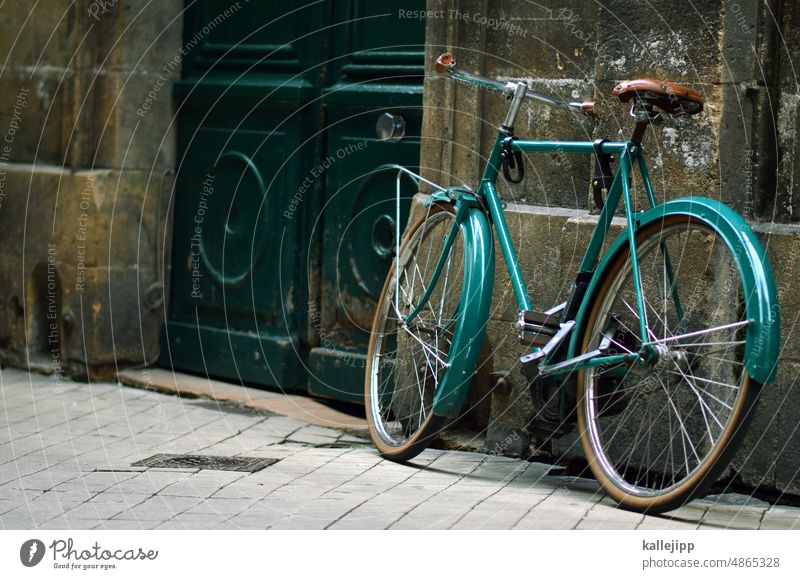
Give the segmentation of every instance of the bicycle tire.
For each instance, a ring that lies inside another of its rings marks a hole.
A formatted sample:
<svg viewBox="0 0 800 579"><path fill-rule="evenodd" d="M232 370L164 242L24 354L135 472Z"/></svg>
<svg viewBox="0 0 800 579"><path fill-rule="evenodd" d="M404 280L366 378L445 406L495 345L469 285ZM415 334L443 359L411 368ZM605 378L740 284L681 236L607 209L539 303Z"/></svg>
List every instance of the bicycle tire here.
<svg viewBox="0 0 800 579"><path fill-rule="evenodd" d="M746 317L741 276L732 249L711 223L687 214L673 214L642 229L635 237L649 342L658 341L654 360L640 368L633 365L583 369L577 373L577 408L579 435L592 472L606 492L624 508L640 512L657 513L672 510L701 495L726 469L744 434L760 385L751 379L744 366L744 333L758 330ZM629 248L627 243L613 260L593 298L581 343L584 352L595 348L600 334L616 319L621 330L613 345L617 351L636 351L641 346Z"/></svg>
<svg viewBox="0 0 800 579"><path fill-rule="evenodd" d="M373 324L367 357L365 384L366 413L371 438L382 457L395 461L408 461L422 452L446 423L446 419L432 413L433 396L448 369L446 363L449 351L459 352L459 336L451 331L460 313L464 266L464 233L459 229L441 276L426 307L409 326L399 323L399 316L392 316L396 288L395 277L396 264L393 262L379 299ZM407 230L406 239L400 249L400 288L404 298L399 306L406 316L415 304L413 295L420 295L435 267L444 236L450 229L455 212L450 204L434 204ZM412 265L416 268L410 280L407 273ZM392 335L394 339L395 353L392 357ZM384 370L390 375L382 376Z"/></svg>

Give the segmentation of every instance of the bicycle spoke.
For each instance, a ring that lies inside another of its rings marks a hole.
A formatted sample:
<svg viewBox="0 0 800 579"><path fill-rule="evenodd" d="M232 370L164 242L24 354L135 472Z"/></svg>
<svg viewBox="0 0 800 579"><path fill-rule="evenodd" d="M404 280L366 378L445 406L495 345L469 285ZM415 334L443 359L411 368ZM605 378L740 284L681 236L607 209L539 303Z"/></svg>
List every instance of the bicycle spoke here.
<svg viewBox="0 0 800 579"><path fill-rule="evenodd" d="M639 315L629 303L623 299L624 304L636 318L639 321ZM658 339L655 335L651 330L647 323L645 327L652 339ZM638 336L638 330L633 334ZM632 332L628 327L625 328Z"/></svg>
<svg viewBox="0 0 800 579"><path fill-rule="evenodd" d="M697 380L708 383L729 388L735 390L739 390L738 386L731 384L724 383L705 378L695 377L695 380Z"/></svg>
<svg viewBox="0 0 800 579"><path fill-rule="evenodd" d="M707 359L728 363L741 366L745 366L743 362L727 359L720 358L713 356L711 356L706 353L706 354L702 355Z"/></svg>
<svg viewBox="0 0 800 579"><path fill-rule="evenodd" d="M652 345L676 341L690 337L694 337L727 329L733 329L745 326L750 324L751 320L744 320L746 321L737 322L716 327L692 332L680 335L676 335L659 339L649 342L643 345ZM689 346L694 344L689 343L680 345L684 346Z"/></svg>
<svg viewBox="0 0 800 579"><path fill-rule="evenodd" d="M430 352L433 356L443 367L447 367L448 363L441 358L434 352L434 348L428 344L424 342L417 336L406 326L402 326L403 330L415 340L419 343L423 350Z"/></svg>
<svg viewBox="0 0 800 579"><path fill-rule="evenodd" d="M672 408L675 412L675 418L678 423L682 437L682 444L684 451L684 460L687 472L691 472L692 469L689 467L688 454L686 451L686 442L688 442L693 452L699 463L701 459L691 442L691 438L681 418L677 407L674 403L666 388L664 388L667 400Z"/></svg>
<svg viewBox="0 0 800 579"><path fill-rule="evenodd" d="M724 428L723 424L720 422L708 406L701 395L694 386L688 376L683 371L678 364L673 361L684 379L697 398L700 403L700 408L709 438L709 439L713 445L715 442L706 414L706 409L717 424L722 428Z"/></svg>

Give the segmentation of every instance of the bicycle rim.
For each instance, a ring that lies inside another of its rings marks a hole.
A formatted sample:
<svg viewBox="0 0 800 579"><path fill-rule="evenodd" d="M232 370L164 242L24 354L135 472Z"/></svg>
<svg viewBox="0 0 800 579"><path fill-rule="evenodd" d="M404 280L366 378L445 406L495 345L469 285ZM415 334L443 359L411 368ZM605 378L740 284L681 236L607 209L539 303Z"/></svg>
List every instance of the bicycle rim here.
<svg viewBox="0 0 800 579"><path fill-rule="evenodd" d="M582 442L594 474L610 495L625 506L636 510L661 511L679 506L708 487L726 466L732 450L731 441L739 433L752 401L750 379L743 365L745 333L752 330L746 317L744 292L735 258L727 244L710 226L686 216L672 216L637 235L637 249L649 342L656 342L650 363L640 366L618 366L586 369L579 376L579 423ZM626 250L618 258L597 295L584 341L585 350L596 347L603 332L616 320L619 328L612 346L616 352L637 352L641 346L638 311L629 255Z"/></svg>

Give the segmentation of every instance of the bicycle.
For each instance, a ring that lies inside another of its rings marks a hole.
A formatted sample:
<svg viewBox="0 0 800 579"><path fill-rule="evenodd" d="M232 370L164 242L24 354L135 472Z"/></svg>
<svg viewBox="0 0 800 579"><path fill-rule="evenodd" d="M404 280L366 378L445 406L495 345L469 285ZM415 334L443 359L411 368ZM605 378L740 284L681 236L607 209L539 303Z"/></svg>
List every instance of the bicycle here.
<svg viewBox="0 0 800 579"><path fill-rule="evenodd" d="M378 303L367 358L365 393L370 434L381 456L397 461L408 461L428 446L433 436L461 412L483 341L493 289L496 236L520 312L516 327L520 340L532 349L520 361L531 387L537 422L557 436L576 426L591 471L607 493L624 508L651 513L671 510L702 494L723 472L741 441L760 388L774 379L779 347L780 311L772 272L759 240L739 214L714 199L691 196L657 203L641 145L647 127L671 115L689 117L703 110L701 94L678 84L646 79L624 81L612 92L629 106L636 125L629 141L535 141L518 139L512 126L524 100L593 115L594 103L569 102L532 91L525 82L501 82L457 69L453 55L445 53L436 62L437 73L501 93L511 100L504 123L500 126L478 188L443 187L401 168L436 189L423 202L424 214L396 240L395 258ZM500 174L514 184L524 177L523 153L589 154L595 156L594 200L601 211L566 301L548 310L535 312L526 288L495 184ZM631 175L637 166L649 209L635 213L632 208ZM627 225L601 257L602 246L621 200Z"/></svg>

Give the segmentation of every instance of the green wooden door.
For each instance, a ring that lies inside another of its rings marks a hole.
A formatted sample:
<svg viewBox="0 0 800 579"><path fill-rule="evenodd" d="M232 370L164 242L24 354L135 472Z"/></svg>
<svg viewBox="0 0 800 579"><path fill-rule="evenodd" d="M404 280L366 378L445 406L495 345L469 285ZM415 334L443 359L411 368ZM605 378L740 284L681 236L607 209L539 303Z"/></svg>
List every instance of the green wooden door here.
<svg viewBox="0 0 800 579"><path fill-rule="evenodd" d="M169 322L165 326L162 362L173 367L229 379L359 401L363 387L363 361L374 304L391 260L386 239L400 224L394 223L394 177L370 172L387 161L416 166L419 157L423 24L397 18L399 8L409 9L409 2L249 2L231 15L229 3L209 0L188 6L184 38L190 49L184 63L184 78L177 88L180 154L174 212L173 268ZM399 141L380 142L375 136L375 120L386 111L404 119L407 136Z"/></svg>
<svg viewBox="0 0 800 579"><path fill-rule="evenodd" d="M419 162L424 46L424 26L418 21L398 17L401 10L424 10L425 2L399 1L335 3L335 21L348 23L333 40L334 59L329 81L322 98L327 126L327 150L343 158L327 174L324 203L322 285L319 304L313 304L310 310L313 329L321 338L310 354L310 391L315 394L356 402L362 402L366 353L375 306L392 259L391 247L395 229L404 227L410 199L414 192L404 180L401 222L395 223L395 173L371 173L374 168L387 163L397 163L416 168ZM379 117L387 112L405 123L405 137L397 141L381 141L376 138L375 126Z"/></svg>

